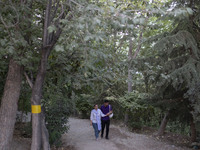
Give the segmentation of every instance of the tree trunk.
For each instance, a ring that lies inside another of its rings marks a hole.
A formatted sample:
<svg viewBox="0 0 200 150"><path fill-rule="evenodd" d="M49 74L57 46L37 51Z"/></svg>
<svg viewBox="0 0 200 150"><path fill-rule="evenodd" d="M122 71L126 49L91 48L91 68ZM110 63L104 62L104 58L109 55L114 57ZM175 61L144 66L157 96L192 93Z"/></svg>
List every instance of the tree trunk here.
<svg viewBox="0 0 200 150"><path fill-rule="evenodd" d="M41 126L42 130L42 146L43 150L50 150L49 138L49 134L47 128L46 127L45 120L45 116L44 111L42 111L41 118L42 124L42 128Z"/></svg>
<svg viewBox="0 0 200 150"><path fill-rule="evenodd" d="M149 80L148 82L149 78L146 73L145 71L144 75L144 79L145 87L145 92L148 93L149 91L149 82L148 84Z"/></svg>
<svg viewBox="0 0 200 150"><path fill-rule="evenodd" d="M46 127L45 118L44 107L43 107L41 115L41 127L42 133L41 131L42 137L42 146L43 150L50 150L49 138L49 134L47 129ZM32 82L26 73L26 71L24 74L29 85L31 89L33 88L33 84Z"/></svg>
<svg viewBox="0 0 200 150"><path fill-rule="evenodd" d="M196 135L197 135L196 131L196 127L194 122L193 119L191 119L190 124L191 138L191 142L195 142L196 140Z"/></svg>
<svg viewBox="0 0 200 150"><path fill-rule="evenodd" d="M128 114L128 110L125 111L124 120L124 124L127 125L128 125L129 115Z"/></svg>
<svg viewBox="0 0 200 150"><path fill-rule="evenodd" d="M128 91L129 93L132 92L132 76L130 68L128 70ZM127 125L128 123L129 118L128 114L128 110L125 110L124 120L124 124Z"/></svg>
<svg viewBox="0 0 200 150"><path fill-rule="evenodd" d="M132 79L131 66L131 62L129 62L128 69L128 93L132 92ZM132 59L132 55L133 45L132 41L133 42L131 38L129 40L129 45L128 60L131 61ZM127 125L128 123L128 118L129 118L128 114L128 110L125 110L124 120L124 124Z"/></svg>
<svg viewBox="0 0 200 150"><path fill-rule="evenodd" d="M158 131L158 135L160 136L163 135L167 124L169 115L169 110L165 115L161 123L160 127Z"/></svg>
<svg viewBox="0 0 200 150"><path fill-rule="evenodd" d="M52 0L48 0L47 2L44 19L43 36L42 51L41 49L42 55L40 65L37 75L36 80L33 86L32 92L31 101L32 106L37 105L41 105L42 91L42 89L46 72L48 57L50 53L61 34L63 28L59 28L54 32L49 33L48 29L50 25L53 25L58 26L60 23L60 19L62 19L65 17L64 8L63 10L63 4L59 0L53 4L57 5L56 7L53 7ZM43 116L42 115L41 113L33 113L32 111L32 139L31 150L40 150L41 148L42 139L47 139L47 137L43 138L43 135L48 135L44 133L48 133L45 126L45 122L43 118L43 120L41 120ZM57 6L60 6L58 5L62 5L60 8L61 8L61 12L58 16L60 17L56 17L57 10ZM48 149L48 145L47 143L45 149Z"/></svg>
<svg viewBox="0 0 200 150"><path fill-rule="evenodd" d="M31 98L31 104L34 105L41 105L42 90L45 76L46 72L47 60L47 56L45 52L47 51L43 50L42 56L38 73L36 79L36 80L33 86ZM42 124L41 117L41 113L32 113L32 139L31 150L39 150L41 149L42 139L42 129L41 122Z"/></svg>
<svg viewBox="0 0 200 150"><path fill-rule="evenodd" d="M0 150L9 150L10 142L12 141L14 128L15 123L16 119L16 115L18 106L18 100L20 95L22 76L22 67L16 63L13 59L10 59L9 68L7 77L4 89L3 98L2 96L0 111Z"/></svg>
<svg viewBox="0 0 200 150"><path fill-rule="evenodd" d="M43 43L41 53L42 51L40 65L38 71L36 79L32 89L31 103L33 107L33 105L37 105L41 106L42 91L44 80L46 73L46 69L47 65L48 57L50 53L50 48L46 48L47 46L52 44L49 41L50 37L48 32L48 28L50 25L50 14L52 6L52 0L48 0L47 3L45 13L44 25L43 32ZM42 145L42 120L41 112L39 113L33 113L32 111L32 137L31 150L40 150Z"/></svg>
<svg viewBox="0 0 200 150"><path fill-rule="evenodd" d="M128 92L132 92L132 85L133 87L132 83L133 85L132 75L131 70L132 72L131 67L132 69L131 64L131 60L136 58L138 54L141 49L142 43L143 31L144 27L142 27L141 30L140 34L138 38L138 45L136 50L133 57L133 42L131 36L129 40L129 45L128 60L130 61L128 67ZM128 110L127 111L126 109L124 118L124 122L127 126L128 120Z"/></svg>

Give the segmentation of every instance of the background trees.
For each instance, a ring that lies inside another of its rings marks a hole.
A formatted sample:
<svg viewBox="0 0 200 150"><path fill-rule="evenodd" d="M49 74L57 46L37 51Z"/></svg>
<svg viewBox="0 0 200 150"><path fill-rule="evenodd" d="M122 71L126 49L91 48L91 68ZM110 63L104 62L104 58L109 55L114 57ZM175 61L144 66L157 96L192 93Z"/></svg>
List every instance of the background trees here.
<svg viewBox="0 0 200 150"><path fill-rule="evenodd" d="M195 125L199 120L199 83L199 9L200 5L198 1L191 0L163 1L116 1L102 0L97 2L91 1L59 1L55 0L39 1L24 1L18 2L9 0L0 2L1 7L0 14L0 43L1 47L0 54L0 73L1 83L0 88L1 100L0 119L10 118L6 122L1 120L0 130L7 132L7 138L1 134L0 141L2 149L8 149L9 143L12 139L18 100L19 99L19 110L31 111L30 105L42 105L42 114L32 114L32 134L33 138L32 149L41 149L41 141L45 139L47 145L43 144L43 149L49 149L48 135L45 124L49 132L50 144L59 144L59 138L67 129L66 123L69 115L83 113L87 118L87 112L90 108L92 103L97 103L101 104L103 99L109 99L114 108L120 108L115 110L115 118L125 120L126 124L134 128L146 125L158 128L161 123L159 134L163 134L166 126L168 130L187 133L190 125L193 142L196 137L196 130ZM13 96L9 92L16 95L10 98L6 95ZM177 126L171 127L175 121ZM22 84L21 96L19 97L20 91ZM11 84L14 89L8 88ZM7 109L9 105L13 109ZM182 127L180 131L178 126Z"/></svg>

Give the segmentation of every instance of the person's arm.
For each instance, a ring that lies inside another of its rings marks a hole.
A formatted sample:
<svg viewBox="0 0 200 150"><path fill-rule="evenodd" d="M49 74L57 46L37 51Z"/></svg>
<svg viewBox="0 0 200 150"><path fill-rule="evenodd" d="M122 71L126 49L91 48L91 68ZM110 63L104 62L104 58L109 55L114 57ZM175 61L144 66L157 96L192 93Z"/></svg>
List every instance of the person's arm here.
<svg viewBox="0 0 200 150"><path fill-rule="evenodd" d="M90 125L92 125L93 115L92 111L91 110L90 119Z"/></svg>
<svg viewBox="0 0 200 150"><path fill-rule="evenodd" d="M100 113L101 117L105 117L111 114L109 113L108 113L105 115L100 109Z"/></svg>

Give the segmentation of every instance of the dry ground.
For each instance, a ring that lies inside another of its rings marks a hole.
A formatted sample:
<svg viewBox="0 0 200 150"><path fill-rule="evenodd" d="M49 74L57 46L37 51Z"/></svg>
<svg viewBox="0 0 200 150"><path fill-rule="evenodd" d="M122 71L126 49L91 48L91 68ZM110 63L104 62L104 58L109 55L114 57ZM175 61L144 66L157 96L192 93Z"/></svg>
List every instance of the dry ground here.
<svg viewBox="0 0 200 150"><path fill-rule="evenodd" d="M94 132L92 126L90 126L89 121L89 120L84 119L70 118L69 121L70 125L70 129L69 132L63 135L63 141L65 146L69 145L74 147L75 150L102 150L106 149L113 150L162 150L189 150L189 148L185 147L176 146L170 143L163 141L158 140L153 136L146 135L129 132L127 129L111 123L110 134L110 138L109 140L103 139L96 141L94 137Z"/></svg>

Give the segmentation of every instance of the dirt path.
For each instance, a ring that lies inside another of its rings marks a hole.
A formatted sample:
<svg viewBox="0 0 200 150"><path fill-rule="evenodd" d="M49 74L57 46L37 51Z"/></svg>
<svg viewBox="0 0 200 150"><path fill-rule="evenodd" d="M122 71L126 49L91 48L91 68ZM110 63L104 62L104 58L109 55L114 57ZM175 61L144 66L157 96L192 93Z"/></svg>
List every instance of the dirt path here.
<svg viewBox="0 0 200 150"><path fill-rule="evenodd" d="M98 140L100 141L96 141L94 135L94 131L92 127L89 123L89 120L83 119L70 118L69 120L70 128L69 132L64 135L63 136L63 141L65 145L70 145L74 146L76 150L102 150L106 149L113 150L161 150L189 150L188 148L178 147L161 142L157 141L154 139L145 135L132 133L115 125L112 125L112 122L111 124L109 140L103 139Z"/></svg>

